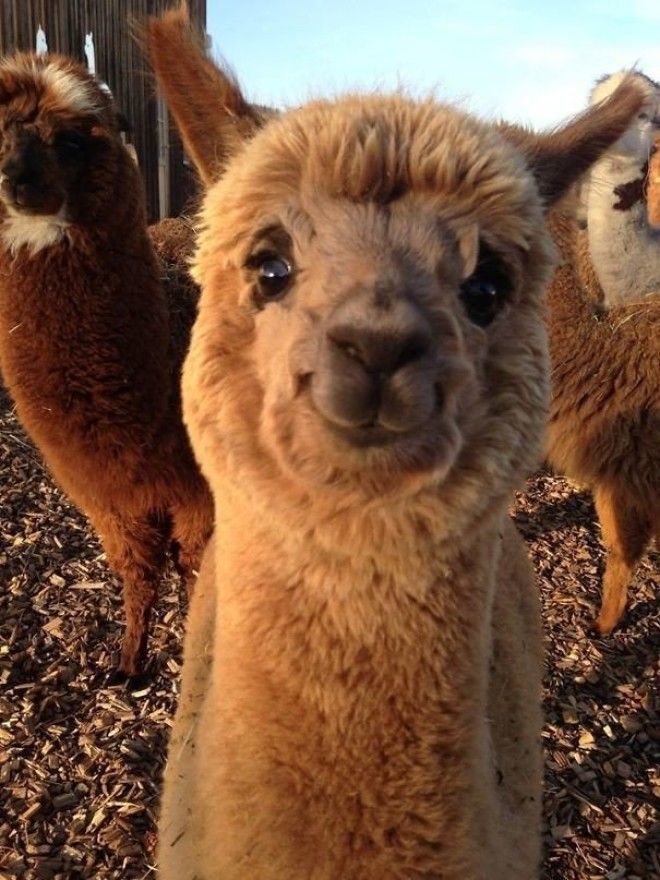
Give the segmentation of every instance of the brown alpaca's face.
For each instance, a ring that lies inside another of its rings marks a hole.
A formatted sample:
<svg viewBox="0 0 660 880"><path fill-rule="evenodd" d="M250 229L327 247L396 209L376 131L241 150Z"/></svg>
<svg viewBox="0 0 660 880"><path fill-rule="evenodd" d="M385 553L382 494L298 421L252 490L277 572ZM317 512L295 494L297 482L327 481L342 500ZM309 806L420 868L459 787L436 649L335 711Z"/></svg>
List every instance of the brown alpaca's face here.
<svg viewBox="0 0 660 880"><path fill-rule="evenodd" d="M533 186L511 151L486 129L438 107L438 120L429 119L429 108L381 98L370 107L366 119L340 104L302 111L272 124L250 144L208 195L196 273L205 290L193 348L207 364L214 351L228 354L213 373L220 377L203 418L229 450L237 432L253 434L282 472L307 483L335 485L351 482L383 491L411 478L425 482L443 479L478 432L494 430L493 414L506 420L512 391L536 384L529 396L536 403L529 420L541 423L545 390L543 337L538 282L549 268L540 209ZM420 116L434 130L433 177L423 180L406 169L417 145L408 139ZM478 181L465 183L475 158L470 151L483 135L489 160L482 166L483 193ZM507 347L513 386L505 390L494 381L502 347ZM315 139L314 132L335 128L336 144ZM370 130L376 131L381 145L364 149ZM400 132L396 113L404 113L406 132ZM528 269L530 251L537 252L534 270ZM528 334L517 362L515 347ZM210 372L193 381L210 382Z"/></svg>
<svg viewBox="0 0 660 880"><path fill-rule="evenodd" d="M4 59L0 65L0 209L10 218L41 217L57 217L63 222L75 218L82 200L96 184L90 177L89 168L98 167L100 157L113 139L117 139L110 100L81 66L70 60L57 57L19 55Z"/></svg>
<svg viewBox="0 0 660 880"><path fill-rule="evenodd" d="M288 470L315 473L320 462L333 462L337 468L358 472L362 469L400 467L406 470L446 470L460 449L463 404L477 395L476 362L483 360L484 331L476 328L494 321L512 286L503 268L463 284L463 267L456 238L437 224L437 219L405 202L388 207L323 203L295 223L279 225L256 234L243 261L240 307L253 311L256 334L253 352L256 377L264 391L262 438Z"/></svg>

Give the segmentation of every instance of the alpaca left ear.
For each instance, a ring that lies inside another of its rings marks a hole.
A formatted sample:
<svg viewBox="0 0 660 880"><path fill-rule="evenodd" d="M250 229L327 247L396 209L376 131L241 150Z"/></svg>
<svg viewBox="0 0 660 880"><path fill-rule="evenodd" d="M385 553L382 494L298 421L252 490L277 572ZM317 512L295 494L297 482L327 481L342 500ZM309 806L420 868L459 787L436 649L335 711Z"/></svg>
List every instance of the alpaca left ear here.
<svg viewBox="0 0 660 880"><path fill-rule="evenodd" d="M565 126L550 132L538 134L504 123L499 126L503 135L521 149L534 176L545 205L549 207L566 193L569 188L624 134L644 102L645 96L633 76L627 76L610 97L576 117Z"/></svg>
<svg viewBox="0 0 660 880"><path fill-rule="evenodd" d="M182 3L178 8L169 11L159 18L150 18L142 31L141 38L146 47L159 86L180 132L186 151L194 163L206 188L220 176L228 160L263 123L265 114L246 101L235 78L229 71L220 69L207 55L202 46L202 38L193 31L189 21L186 4Z"/></svg>

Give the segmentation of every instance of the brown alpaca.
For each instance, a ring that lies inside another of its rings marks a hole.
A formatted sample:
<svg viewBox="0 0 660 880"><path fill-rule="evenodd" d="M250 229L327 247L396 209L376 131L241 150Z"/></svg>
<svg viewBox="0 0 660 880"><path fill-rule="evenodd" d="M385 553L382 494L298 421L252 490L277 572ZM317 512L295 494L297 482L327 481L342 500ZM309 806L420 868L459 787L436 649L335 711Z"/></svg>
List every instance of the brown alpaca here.
<svg viewBox="0 0 660 880"><path fill-rule="evenodd" d="M540 633L537 591L522 542L506 514L512 492L535 462L546 414L548 380L542 294L552 267L552 248L542 212L622 131L642 100L627 83L610 103L550 137L520 135L525 150L453 107L396 96L355 96L307 105L257 127L235 110L245 105L237 85L199 51L179 10L149 24L147 42L157 79L208 188L193 273L203 290L184 375L184 412L195 450L216 499L217 530L202 564L187 626L182 693L170 746L159 832L160 873L165 880L529 880L538 876L541 786Z"/></svg>
<svg viewBox="0 0 660 880"><path fill-rule="evenodd" d="M213 502L195 464L180 417L179 374L194 308L187 287L178 313L170 315L157 260L146 230L143 191L138 169L121 142L111 100L79 64L63 57L19 54L0 62L0 368L21 422L42 453L56 480L90 519L104 545L109 563L122 578L127 627L122 645L120 672L132 676L140 671L146 644L148 619L170 546L183 575L192 575L211 528Z"/></svg>
<svg viewBox="0 0 660 880"><path fill-rule="evenodd" d="M591 302L574 267L577 226L571 213L556 213L552 216L552 230L563 257L550 286L548 298L548 322L552 371L552 397L546 444L547 459L553 468L592 490L608 556L603 583L602 606L595 625L600 634L610 633L625 611L627 591L635 567L653 536L660 542L660 294L638 302L605 310Z"/></svg>

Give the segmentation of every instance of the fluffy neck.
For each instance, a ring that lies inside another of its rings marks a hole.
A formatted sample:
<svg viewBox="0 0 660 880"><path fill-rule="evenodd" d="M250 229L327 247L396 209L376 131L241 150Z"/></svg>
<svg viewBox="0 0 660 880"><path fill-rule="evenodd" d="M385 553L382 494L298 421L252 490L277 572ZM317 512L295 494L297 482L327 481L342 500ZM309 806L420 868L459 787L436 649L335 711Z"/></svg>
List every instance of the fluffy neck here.
<svg viewBox="0 0 660 880"><path fill-rule="evenodd" d="M135 185L135 172L127 177L118 168L117 185L128 189L112 213L74 217L63 230L50 232L46 218L21 218L18 228L4 209L0 209L0 226L8 223L14 234L10 244L0 234L0 362L5 380L25 426L37 442L51 441L58 431L64 437L62 418L66 415L68 425L83 441L94 434L90 426L105 423L117 407L112 401L131 388L132 423L137 434L147 417L139 414L140 408L151 411L151 402L162 399L168 386L165 358L153 357L153 351L168 351L168 325L158 268L146 229L141 192ZM83 420L72 428L74 411ZM21 229L22 245L16 235Z"/></svg>
<svg viewBox="0 0 660 880"><path fill-rule="evenodd" d="M340 839L363 823L406 828L406 796L395 795L399 785L409 786L412 772L426 781L427 792L416 804L424 848L434 853L444 834L457 842L444 867L448 878L486 876L481 860L490 846L475 845L475 834L488 840L491 829L483 827L483 815L495 815L487 688L491 650L491 614L496 568L502 550L497 517L466 536L460 551L418 524L416 505L390 509L390 522L386 528L387 509L369 518L345 514L347 540L342 547L315 542L313 532L304 537L250 510L248 501L224 497L218 505L214 677L207 702L222 719L240 719L241 739L225 769L231 780L241 780L241 773L260 774L260 789L295 816L301 800L314 802L317 780L331 766L331 793L319 827L309 828L309 840ZM206 728L214 738L219 724L229 725L214 745L223 752L235 734L229 721L220 721ZM390 792L382 815L373 803ZM303 794L290 799L291 778ZM314 817L316 811L306 808L299 819ZM261 767L261 755L275 756ZM279 769L286 764L286 781Z"/></svg>
<svg viewBox="0 0 660 880"><path fill-rule="evenodd" d="M588 198L588 234L591 257L604 294L604 302L607 307L641 299L647 295L660 289L660 230L648 226L646 203L641 193L645 174L636 161L615 157L600 161L592 170Z"/></svg>
<svg viewBox="0 0 660 880"><path fill-rule="evenodd" d="M318 660L318 687L324 681L327 639L339 638L343 645L352 644L357 648L389 644L391 658L395 667L409 647L416 656L425 633L435 652L442 651L442 628L460 629L467 619L474 621L466 630L479 644L488 625L492 595L494 561L499 551L499 529L506 509L497 503L464 533L460 545L445 523L448 512L436 489L407 499L348 508L334 513L332 525L313 508L301 513L300 518L273 516L257 508L243 486L232 490L226 486L216 512L219 537L217 564L222 636L227 638L225 613L232 606L249 634L261 625L265 628L262 639L256 639L260 658L268 663L266 647L279 618L282 636L295 631L305 617L324 633L309 647L309 674ZM468 673L473 674L475 653L465 646ZM272 656L280 657L276 636ZM410 641L410 632L418 633L413 645ZM455 658L457 674L462 661Z"/></svg>

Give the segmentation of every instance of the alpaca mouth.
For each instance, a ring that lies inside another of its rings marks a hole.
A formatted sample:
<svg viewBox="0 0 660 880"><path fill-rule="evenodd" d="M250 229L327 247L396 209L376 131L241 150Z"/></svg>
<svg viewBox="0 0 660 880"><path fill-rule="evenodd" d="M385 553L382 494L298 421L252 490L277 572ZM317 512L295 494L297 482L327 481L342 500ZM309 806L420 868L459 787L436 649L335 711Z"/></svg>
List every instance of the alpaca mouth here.
<svg viewBox="0 0 660 880"><path fill-rule="evenodd" d="M403 445L415 445L418 440L426 442L433 424L441 420L445 400L444 393L440 387L436 385L434 399L430 406L418 412L408 412L405 418L398 412L381 412L378 407L366 413L363 420L345 420L331 412L324 411L315 403L313 395L309 395L309 403L313 411L330 434L352 449L391 449Z"/></svg>
<svg viewBox="0 0 660 880"><path fill-rule="evenodd" d="M360 448L383 448L391 446L398 442L415 435L413 430L404 432L391 430L381 424L377 420L357 426L343 426L333 422L326 418L322 417L326 425L333 434L353 447Z"/></svg>
<svg viewBox="0 0 660 880"><path fill-rule="evenodd" d="M64 201L61 194L30 187L22 186L18 187L14 184L4 175L0 175L0 199L5 205L10 214L24 216L34 216L57 215L63 207Z"/></svg>

